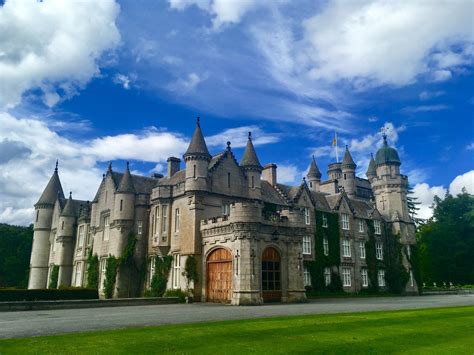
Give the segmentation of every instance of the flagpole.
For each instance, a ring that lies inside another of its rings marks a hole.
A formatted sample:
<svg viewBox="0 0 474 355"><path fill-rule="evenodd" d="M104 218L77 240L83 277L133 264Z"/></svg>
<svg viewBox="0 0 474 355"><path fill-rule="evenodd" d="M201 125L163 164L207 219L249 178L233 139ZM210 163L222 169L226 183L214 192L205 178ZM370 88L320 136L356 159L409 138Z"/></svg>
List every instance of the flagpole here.
<svg viewBox="0 0 474 355"><path fill-rule="evenodd" d="M337 132L335 132L335 145L336 159L337 164L339 161L338 151L337 136Z"/></svg>

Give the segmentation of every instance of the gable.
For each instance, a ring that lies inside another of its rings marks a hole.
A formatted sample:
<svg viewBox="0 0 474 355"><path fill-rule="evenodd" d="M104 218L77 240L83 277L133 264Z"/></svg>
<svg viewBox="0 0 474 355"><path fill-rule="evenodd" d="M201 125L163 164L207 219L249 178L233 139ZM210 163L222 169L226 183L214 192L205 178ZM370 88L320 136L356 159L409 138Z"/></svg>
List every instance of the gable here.
<svg viewBox="0 0 474 355"><path fill-rule="evenodd" d="M212 171L210 172L211 182L211 191L228 195L243 196L246 190L247 184L245 176L241 169L238 165L231 152L228 151L220 157L218 162L213 167ZM230 188L228 182L228 174L230 174Z"/></svg>

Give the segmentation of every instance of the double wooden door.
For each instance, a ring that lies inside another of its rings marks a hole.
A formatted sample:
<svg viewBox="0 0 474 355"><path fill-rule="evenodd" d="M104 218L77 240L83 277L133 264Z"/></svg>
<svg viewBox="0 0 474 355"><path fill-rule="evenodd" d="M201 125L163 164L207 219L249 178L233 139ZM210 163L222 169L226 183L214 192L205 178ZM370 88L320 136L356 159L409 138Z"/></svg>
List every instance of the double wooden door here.
<svg viewBox="0 0 474 355"><path fill-rule="evenodd" d="M207 301L213 302L230 303L232 295L232 255L227 249L220 248L213 251L209 256L207 260Z"/></svg>

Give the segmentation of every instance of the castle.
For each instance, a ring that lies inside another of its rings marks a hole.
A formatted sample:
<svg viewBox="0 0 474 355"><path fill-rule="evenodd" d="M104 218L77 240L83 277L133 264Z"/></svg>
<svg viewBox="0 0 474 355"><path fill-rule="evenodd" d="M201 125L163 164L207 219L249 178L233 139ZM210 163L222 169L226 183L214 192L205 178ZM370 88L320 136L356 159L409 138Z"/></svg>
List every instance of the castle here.
<svg viewBox="0 0 474 355"><path fill-rule="evenodd" d="M401 161L396 150L388 145L385 134L383 145L372 158L364 179L356 176L356 166L347 147L342 162L330 163L325 182L313 156L307 176L299 186L289 186L278 183L276 164L261 165L253 145L250 132L244 153L239 164L228 141L226 149L214 156L209 153L198 119L192 139L184 156L184 170L180 159L171 156L167 161L167 174L148 177L131 174L128 165L123 173L115 172L110 165L92 202L83 201L64 196L57 167L35 207L34 239L30 265L29 289L38 289L50 286L52 269L58 270L57 286L86 286L89 253L98 257L99 292L103 297L107 260L112 256L121 257L132 235L136 240L132 256L138 268L122 265L118 268L113 297L141 297L150 286L155 270L155 257L172 256L172 263L167 283L167 289L193 289L195 298L202 301L223 302L239 305L269 302L296 302L306 300L305 291L317 276L328 286L337 278L344 291L357 292L376 282L379 289L386 289L384 232L388 229L397 236L403 250L401 260L409 276L404 291L414 294L418 289L410 262L410 246L415 245L415 227L408 210L407 197L408 182L406 176L400 174ZM312 275L308 265L313 261L331 254L338 257L337 264L320 269L321 275ZM367 244L371 232L375 240L374 253L377 260L376 281L369 277ZM184 264L192 255L199 278L191 282L185 277ZM332 227L338 238L326 238L330 220L338 223Z"/></svg>

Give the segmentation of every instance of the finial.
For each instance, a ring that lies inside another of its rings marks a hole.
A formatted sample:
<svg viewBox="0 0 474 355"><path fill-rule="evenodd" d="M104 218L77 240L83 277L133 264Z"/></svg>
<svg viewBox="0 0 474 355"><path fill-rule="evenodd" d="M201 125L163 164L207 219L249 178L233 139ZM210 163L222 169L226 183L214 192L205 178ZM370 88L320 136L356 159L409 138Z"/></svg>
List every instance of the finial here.
<svg viewBox="0 0 474 355"><path fill-rule="evenodd" d="M55 168L55 172L58 172L58 160L56 160Z"/></svg>
<svg viewBox="0 0 474 355"><path fill-rule="evenodd" d="M72 191L70 191L69 196L70 199L72 199Z"/></svg>
<svg viewBox="0 0 474 355"><path fill-rule="evenodd" d="M346 150L348 150L348 145L345 145Z"/></svg>
<svg viewBox="0 0 474 355"><path fill-rule="evenodd" d="M249 130L248 135L248 139L251 140L251 133Z"/></svg>
<svg viewBox="0 0 474 355"><path fill-rule="evenodd" d="M381 130L384 144L386 145L387 143L387 136L386 132L388 129L387 127L383 127L379 130Z"/></svg>
<svg viewBox="0 0 474 355"><path fill-rule="evenodd" d="M104 179L106 175L107 174L102 174L103 178Z"/></svg>
<svg viewBox="0 0 474 355"><path fill-rule="evenodd" d="M371 151L371 157L373 160L373 153Z"/></svg>
<svg viewBox="0 0 474 355"><path fill-rule="evenodd" d="M110 161L108 165L108 170L107 171L108 173L112 173L112 162Z"/></svg>
<svg viewBox="0 0 474 355"><path fill-rule="evenodd" d="M198 115L197 118L196 125L200 127L200 118Z"/></svg>
<svg viewBox="0 0 474 355"><path fill-rule="evenodd" d="M127 169L129 169L129 161L127 161L126 164Z"/></svg>
<svg viewBox="0 0 474 355"><path fill-rule="evenodd" d="M231 150L230 144L231 146L231 142L229 141L227 141L227 150L231 151L229 150Z"/></svg>

